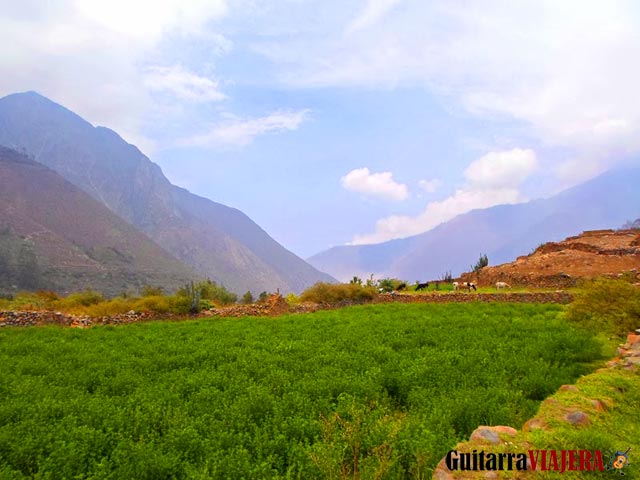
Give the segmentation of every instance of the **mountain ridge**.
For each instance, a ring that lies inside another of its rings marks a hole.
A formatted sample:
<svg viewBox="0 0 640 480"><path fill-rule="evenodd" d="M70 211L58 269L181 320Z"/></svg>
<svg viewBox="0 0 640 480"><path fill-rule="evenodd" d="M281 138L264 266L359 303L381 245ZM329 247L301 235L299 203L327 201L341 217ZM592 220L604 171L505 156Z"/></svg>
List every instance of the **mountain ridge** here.
<svg viewBox="0 0 640 480"><path fill-rule="evenodd" d="M335 281L330 276L317 270L281 246L241 211L195 195L170 183L159 166L151 161L136 147L123 140L117 133L105 127L95 127L71 111L34 92L11 94L0 100L0 144L26 152L108 207L112 211L141 230L166 250L201 274L219 282L237 293L267 291L298 292L318 281Z"/></svg>
<svg viewBox="0 0 640 480"><path fill-rule="evenodd" d="M150 239L97 201L50 169L16 151L0 146L0 267L0 289L6 293L21 289L45 289L65 293L92 288L114 296L123 292L136 293L146 285L161 286L167 290L174 290L196 277L196 273L173 257Z"/></svg>
<svg viewBox="0 0 640 480"><path fill-rule="evenodd" d="M451 271L455 277L476 263L480 254L488 254L491 264L505 263L527 253L542 243L562 239L582 231L616 227L628 219L637 217L640 212L640 167L626 167L606 172L595 178L561 192L551 197L512 205L500 205L484 209L472 210L419 235L372 245L335 247L308 258L309 263L344 281L354 276L391 276L409 280L436 280Z"/></svg>

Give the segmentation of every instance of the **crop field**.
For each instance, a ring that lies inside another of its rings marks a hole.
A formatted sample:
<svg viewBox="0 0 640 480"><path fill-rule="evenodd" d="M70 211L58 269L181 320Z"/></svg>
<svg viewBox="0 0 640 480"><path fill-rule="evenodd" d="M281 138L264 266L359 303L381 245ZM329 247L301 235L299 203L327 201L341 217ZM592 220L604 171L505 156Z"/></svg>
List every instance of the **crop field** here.
<svg viewBox="0 0 640 480"><path fill-rule="evenodd" d="M441 457L480 424L520 425L535 413L540 401L564 384L589 371L602 354L596 339L564 322L559 316L562 306L528 304L489 304L403 305L394 304L366 306L273 318L250 318L146 323L82 330L51 327L0 330L0 478L138 479L371 478L428 478Z"/></svg>

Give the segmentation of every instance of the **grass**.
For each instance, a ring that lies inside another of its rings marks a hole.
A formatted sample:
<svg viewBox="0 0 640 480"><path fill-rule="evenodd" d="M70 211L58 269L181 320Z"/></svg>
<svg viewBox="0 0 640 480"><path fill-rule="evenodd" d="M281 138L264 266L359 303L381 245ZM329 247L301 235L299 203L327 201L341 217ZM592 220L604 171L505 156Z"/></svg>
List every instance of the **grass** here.
<svg viewBox="0 0 640 480"><path fill-rule="evenodd" d="M452 304L444 305L376 305L273 318L252 318L150 323L76 330L53 327L0 330L0 478L149 478L429 478L436 463L457 442L466 438L478 424L506 424L518 426L535 413L542 399L591 369L601 356L601 343L587 333L577 330L559 318L561 307L550 305L496 304Z"/></svg>

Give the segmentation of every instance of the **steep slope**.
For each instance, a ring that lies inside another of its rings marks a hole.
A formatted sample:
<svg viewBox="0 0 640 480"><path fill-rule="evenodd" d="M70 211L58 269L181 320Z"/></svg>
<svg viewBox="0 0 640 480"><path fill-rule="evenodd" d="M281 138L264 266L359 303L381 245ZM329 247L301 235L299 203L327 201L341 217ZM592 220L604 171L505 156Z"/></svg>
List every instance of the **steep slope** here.
<svg viewBox="0 0 640 480"><path fill-rule="evenodd" d="M467 270L478 260L480 253L487 253L491 264L504 263L529 252L544 242L562 239L579 231L616 227L631 218L636 218L640 212L640 168L629 168L608 172L596 178L549 198L516 205L504 205L469 212L420 235L375 245L337 247L318 254L308 259L312 265L341 279L346 279L353 275L366 276L370 274L399 277L410 281L440 278L446 272L451 271L455 276Z"/></svg>
<svg viewBox="0 0 640 480"><path fill-rule="evenodd" d="M332 281L331 277L318 271L280 245L242 212L197 196L171 184L157 165L153 163L134 146L127 143L114 132L106 128L93 126L72 112L33 92L11 95L0 99L0 144L29 153L39 162L48 166L101 202L114 212L140 229L169 252L201 273L240 293L250 289L255 293L265 290L300 291L318 281Z"/></svg>
<svg viewBox="0 0 640 480"><path fill-rule="evenodd" d="M162 286L171 292L197 276L195 272L174 258L142 233L113 213L101 204L51 170L11 149L0 147L0 291L8 292L18 289L41 289L54 290L64 293L90 287L112 295L127 291L136 291L145 285Z"/></svg>
<svg viewBox="0 0 640 480"><path fill-rule="evenodd" d="M623 276L634 282L640 281L640 229L628 229L624 230L603 230L587 231L559 242L549 242L541 245L531 254L518 257L515 261L496 266L483 268L479 274L471 272L462 275L461 280L475 282L480 286L492 286L498 281L505 281L511 286L528 286L557 288L575 286L578 279L593 278L604 276L615 278Z"/></svg>

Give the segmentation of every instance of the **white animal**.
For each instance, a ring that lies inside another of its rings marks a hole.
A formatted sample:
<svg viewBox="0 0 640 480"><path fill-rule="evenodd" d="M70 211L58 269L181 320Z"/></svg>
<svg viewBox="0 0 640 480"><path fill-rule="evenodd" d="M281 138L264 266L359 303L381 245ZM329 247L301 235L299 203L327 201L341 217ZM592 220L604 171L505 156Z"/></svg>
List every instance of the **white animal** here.
<svg viewBox="0 0 640 480"><path fill-rule="evenodd" d="M500 281L495 284L497 290L499 290L505 288L511 288L511 286L505 282Z"/></svg>
<svg viewBox="0 0 640 480"><path fill-rule="evenodd" d="M471 282L453 282L453 290L456 291L461 288L465 288L469 291L473 290L477 290L477 286L475 283Z"/></svg>

